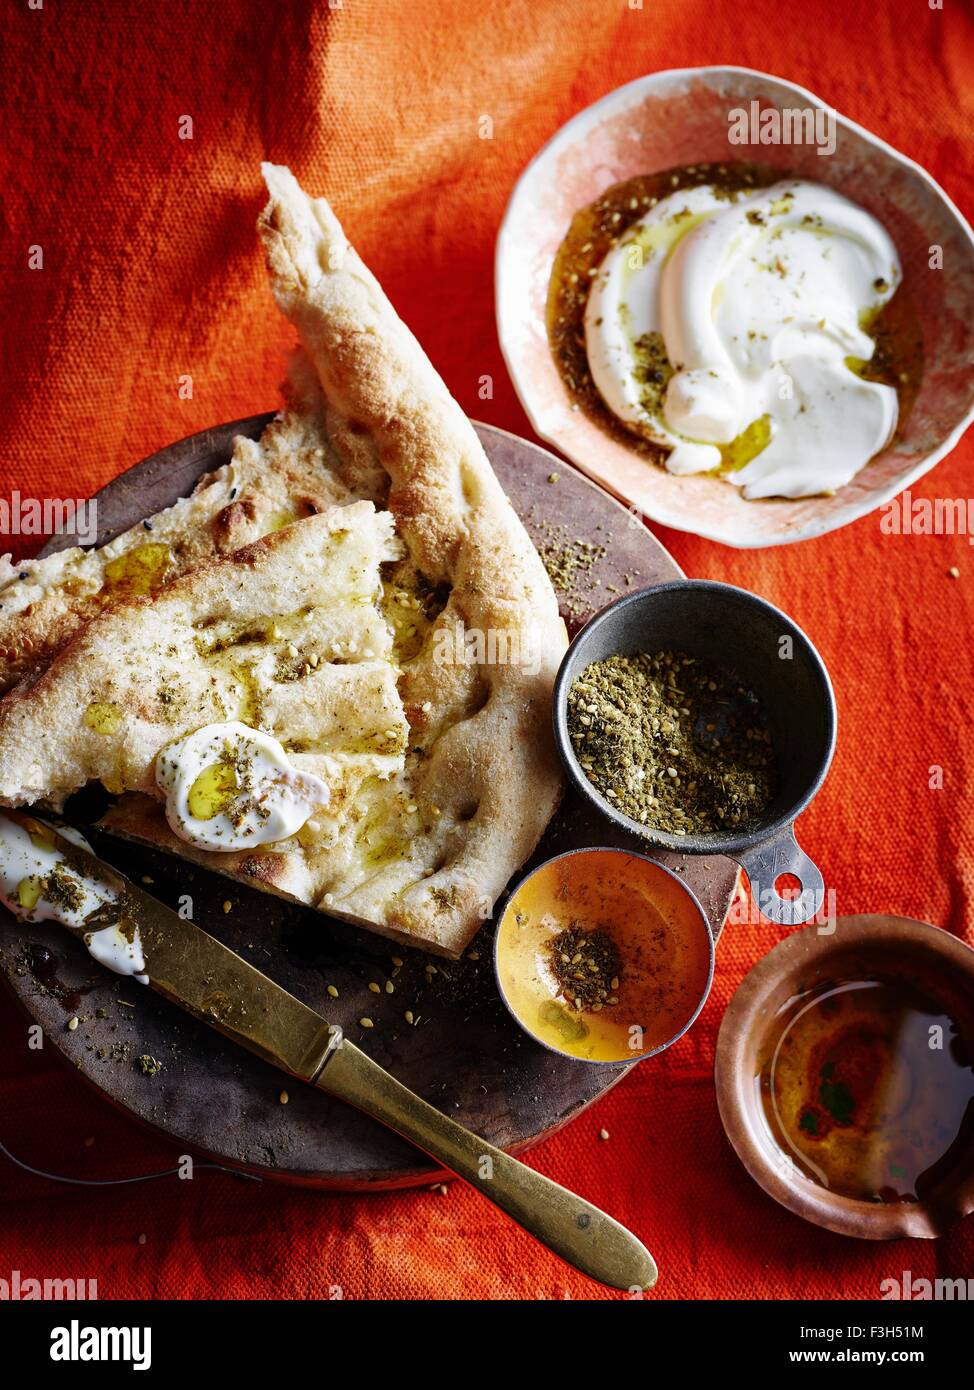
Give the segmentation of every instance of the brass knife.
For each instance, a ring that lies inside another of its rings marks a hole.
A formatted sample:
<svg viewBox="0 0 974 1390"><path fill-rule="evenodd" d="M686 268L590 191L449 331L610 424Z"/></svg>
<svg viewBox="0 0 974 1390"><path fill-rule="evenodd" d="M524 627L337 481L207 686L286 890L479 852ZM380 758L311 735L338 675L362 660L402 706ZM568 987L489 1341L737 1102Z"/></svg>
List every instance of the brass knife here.
<svg viewBox="0 0 974 1390"><path fill-rule="evenodd" d="M154 990L274 1066L358 1108L401 1135L473 1187L548 1248L584 1274L609 1287L637 1292L653 1288L658 1272L652 1256L635 1235L598 1208L471 1133L410 1090L343 1036L343 1032L190 920L151 896L97 856L68 841L45 821L59 851L84 877L107 886L117 898L89 915L81 927L66 926L78 939L111 924L138 930L149 983ZM23 824L17 811L2 813Z"/></svg>

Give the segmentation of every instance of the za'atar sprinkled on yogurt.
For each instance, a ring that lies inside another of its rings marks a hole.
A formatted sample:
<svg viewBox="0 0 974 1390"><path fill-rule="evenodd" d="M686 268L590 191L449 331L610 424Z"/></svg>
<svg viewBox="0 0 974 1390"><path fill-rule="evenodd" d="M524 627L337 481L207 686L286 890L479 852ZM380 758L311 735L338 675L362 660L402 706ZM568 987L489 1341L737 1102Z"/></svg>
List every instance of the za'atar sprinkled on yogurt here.
<svg viewBox="0 0 974 1390"><path fill-rule="evenodd" d="M675 474L719 472L748 498L795 497L831 492L845 485L889 442L899 419L896 388L860 374L876 348L867 326L900 286L902 271L894 242L879 222L851 200L820 184L790 180L753 190L732 191L706 183L661 197L608 251L593 279L584 318L585 347L593 381L609 410L630 429L667 448L666 467Z"/></svg>
<svg viewBox="0 0 974 1390"><path fill-rule="evenodd" d="M280 742L264 732L235 721L210 724L167 745L157 756L156 781L166 797L166 813L171 829L186 842L207 849L228 852L281 841L300 830L317 807L325 806L331 797L328 785L315 775L294 768Z"/></svg>
<svg viewBox="0 0 974 1390"><path fill-rule="evenodd" d="M119 898L112 887L89 876L66 856L49 826L17 812L0 815L0 901L21 920L32 922L56 921L75 929L83 929L94 915L110 910ZM131 977L143 984L148 984L139 929L119 908L119 920L82 934L84 943L94 959L115 973ZM57 831L60 839L91 853L91 846L73 827L63 826Z"/></svg>

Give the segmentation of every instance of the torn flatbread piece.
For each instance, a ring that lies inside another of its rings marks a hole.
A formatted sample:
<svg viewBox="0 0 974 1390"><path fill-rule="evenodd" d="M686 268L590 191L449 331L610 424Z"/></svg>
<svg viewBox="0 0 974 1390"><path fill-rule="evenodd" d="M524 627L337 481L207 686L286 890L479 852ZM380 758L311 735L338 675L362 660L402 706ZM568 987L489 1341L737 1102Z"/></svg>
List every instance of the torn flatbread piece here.
<svg viewBox="0 0 974 1390"><path fill-rule="evenodd" d="M362 784L401 773L408 732L392 659L392 632L381 610L381 566L398 555L391 516L361 502L329 510L188 573L153 596L119 603L82 628L47 670L25 681L0 704L0 802L7 805L40 802L58 807L71 792L96 779L113 792L141 791L166 800L157 762L170 749L201 729L252 731L254 745L277 741L293 771L321 792L297 828L321 850L338 841ZM318 897L298 833L264 847L259 831L250 838L261 846L247 875L309 903ZM197 822L213 821L231 787L219 783L222 749L198 767L197 804L206 799L204 773L210 768L210 803L198 808ZM235 765L241 793L248 790L241 738L234 735L228 767Z"/></svg>
<svg viewBox="0 0 974 1390"><path fill-rule="evenodd" d="M271 431L313 439L315 461L350 511L364 497L392 516L401 554L383 563L380 608L390 639L389 663L408 732L401 768L365 777L347 799L339 830L317 811L284 843L222 853L201 848L173 830L143 759L104 822L108 827L435 952L455 957L462 951L513 874L532 853L557 803L561 784L550 728L551 686L567 640L549 577L491 469L475 431L350 245L327 202L306 196L287 169L264 166L271 197L259 223L276 300L298 329L303 350L297 368L302 387ZM0 796L10 805L65 790L54 745L31 762L19 737L19 763L8 762L9 708L35 699L35 690L61 681L79 640L109 618L106 612L70 641L32 688L29 680L0 703ZM298 759L315 755L300 749L300 703L269 728ZM171 590L193 583L193 571L141 602L156 608ZM260 730L267 724L267 706L255 704L240 722ZM264 451L267 436L257 444L238 440L238 452ZM213 712L197 705L190 719L205 724ZM276 532L248 550L279 545ZM298 703L307 677L298 678L293 694ZM299 533L318 517L290 526Z"/></svg>

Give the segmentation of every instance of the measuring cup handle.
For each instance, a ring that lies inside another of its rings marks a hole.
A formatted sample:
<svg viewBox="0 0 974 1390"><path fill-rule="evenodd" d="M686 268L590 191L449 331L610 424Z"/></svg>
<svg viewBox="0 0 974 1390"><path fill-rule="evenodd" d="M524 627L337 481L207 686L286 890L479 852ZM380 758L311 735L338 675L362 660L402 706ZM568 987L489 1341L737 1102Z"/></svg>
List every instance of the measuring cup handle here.
<svg viewBox="0 0 974 1390"><path fill-rule="evenodd" d="M819 868L800 847L795 838L793 828L789 826L784 832L745 851L736 857L748 876L753 897L762 914L777 924L799 926L818 916L825 899L825 883ZM776 887L777 880L787 873L799 879L801 892L792 898L783 898Z"/></svg>

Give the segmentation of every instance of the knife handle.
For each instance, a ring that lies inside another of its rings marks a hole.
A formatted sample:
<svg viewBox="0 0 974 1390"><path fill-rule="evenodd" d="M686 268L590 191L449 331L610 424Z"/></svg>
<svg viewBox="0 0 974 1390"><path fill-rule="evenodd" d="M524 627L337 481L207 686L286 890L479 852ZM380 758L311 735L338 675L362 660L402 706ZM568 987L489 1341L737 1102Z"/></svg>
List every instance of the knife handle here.
<svg viewBox="0 0 974 1390"><path fill-rule="evenodd" d="M612 1288L637 1291L653 1288L658 1272L651 1254L631 1232L598 1208L474 1135L415 1094L345 1038L330 1053L315 1084L326 1092L358 1108L404 1137L472 1186L548 1248L584 1274Z"/></svg>

